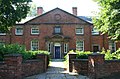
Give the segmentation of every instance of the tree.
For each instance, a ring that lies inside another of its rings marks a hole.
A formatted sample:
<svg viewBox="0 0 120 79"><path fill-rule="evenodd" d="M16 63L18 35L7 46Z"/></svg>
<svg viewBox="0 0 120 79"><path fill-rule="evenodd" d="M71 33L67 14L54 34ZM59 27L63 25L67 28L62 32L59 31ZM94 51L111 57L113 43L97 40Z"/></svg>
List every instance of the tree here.
<svg viewBox="0 0 120 79"><path fill-rule="evenodd" d="M95 27L96 28L103 33L107 33L109 37L113 40L120 40L120 0L93 0L95 1L99 4L100 8L100 13L99 11L98 16L93 19L93 23Z"/></svg>
<svg viewBox="0 0 120 79"><path fill-rule="evenodd" d="M30 10L27 16L29 17L36 16L37 16L36 6L33 2L30 6Z"/></svg>
<svg viewBox="0 0 120 79"><path fill-rule="evenodd" d="M17 23L15 22L20 22L21 20L22 19L26 17L30 7L29 4L31 1L32 0L0 0L0 31L4 32L8 32L10 28L11 27Z"/></svg>

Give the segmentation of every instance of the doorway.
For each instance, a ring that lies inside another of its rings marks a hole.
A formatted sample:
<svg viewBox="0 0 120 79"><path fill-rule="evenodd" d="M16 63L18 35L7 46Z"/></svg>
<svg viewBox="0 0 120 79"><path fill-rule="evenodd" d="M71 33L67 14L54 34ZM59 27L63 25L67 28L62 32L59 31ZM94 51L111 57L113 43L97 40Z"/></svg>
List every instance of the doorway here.
<svg viewBox="0 0 120 79"><path fill-rule="evenodd" d="M93 45L93 53L99 52L99 46L97 45Z"/></svg>
<svg viewBox="0 0 120 79"><path fill-rule="evenodd" d="M60 59L61 57L61 44L59 43L55 43L54 48L54 58L56 59Z"/></svg>

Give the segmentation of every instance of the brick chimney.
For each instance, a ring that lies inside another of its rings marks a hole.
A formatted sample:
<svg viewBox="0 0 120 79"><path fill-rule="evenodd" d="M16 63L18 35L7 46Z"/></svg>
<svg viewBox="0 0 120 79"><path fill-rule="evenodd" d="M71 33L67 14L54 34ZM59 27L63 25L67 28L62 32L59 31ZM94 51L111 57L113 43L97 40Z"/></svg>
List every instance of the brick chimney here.
<svg viewBox="0 0 120 79"><path fill-rule="evenodd" d="M77 16L77 7L72 7L73 14Z"/></svg>
<svg viewBox="0 0 120 79"><path fill-rule="evenodd" d="M37 7L37 14L39 15L43 14L43 7Z"/></svg>

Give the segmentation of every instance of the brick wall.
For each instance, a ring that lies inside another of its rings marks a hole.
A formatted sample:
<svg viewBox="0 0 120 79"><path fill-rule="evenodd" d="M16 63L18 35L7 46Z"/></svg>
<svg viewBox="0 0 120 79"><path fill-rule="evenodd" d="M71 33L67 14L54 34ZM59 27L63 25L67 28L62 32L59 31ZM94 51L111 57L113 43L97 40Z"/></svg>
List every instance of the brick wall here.
<svg viewBox="0 0 120 79"><path fill-rule="evenodd" d="M90 79L96 79L109 77L106 79L119 79L120 75L119 77L120 69L120 60L105 60L104 58L104 54L91 54L88 56L88 60L80 59L76 59L76 55L74 54L69 54L69 64L68 68L69 72L76 72L80 74L88 76ZM114 78L117 77L119 78Z"/></svg>
<svg viewBox="0 0 120 79"><path fill-rule="evenodd" d="M72 62L73 69L72 72L76 72L83 75L88 75L88 59L73 59Z"/></svg>
<svg viewBox="0 0 120 79"><path fill-rule="evenodd" d="M22 56L19 54L10 54L5 56L5 60L4 62L0 62L0 79L9 79L7 78L12 79L21 79L25 77L26 76L28 76L40 73L45 72L48 66L48 58L47 60L48 56L42 54L41 56L41 54L37 55L38 58L34 60L29 60L22 62Z"/></svg>

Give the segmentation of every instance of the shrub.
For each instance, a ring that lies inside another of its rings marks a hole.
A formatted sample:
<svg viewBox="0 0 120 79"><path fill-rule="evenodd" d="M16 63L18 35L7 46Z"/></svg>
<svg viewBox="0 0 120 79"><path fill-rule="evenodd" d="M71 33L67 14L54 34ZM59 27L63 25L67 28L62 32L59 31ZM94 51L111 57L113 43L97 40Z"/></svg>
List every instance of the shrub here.
<svg viewBox="0 0 120 79"><path fill-rule="evenodd" d="M35 59L37 54L44 54L49 55L49 52L47 51L40 51L42 50L36 51L26 51L25 46L17 44L10 44L8 45L0 45L0 61L3 61L4 59L4 55L9 54L22 54L23 58L23 60L31 59Z"/></svg>
<svg viewBox="0 0 120 79"><path fill-rule="evenodd" d="M77 58L80 59L88 59L88 54L91 54L93 52L87 51L83 52L85 51L76 51L77 55Z"/></svg>

